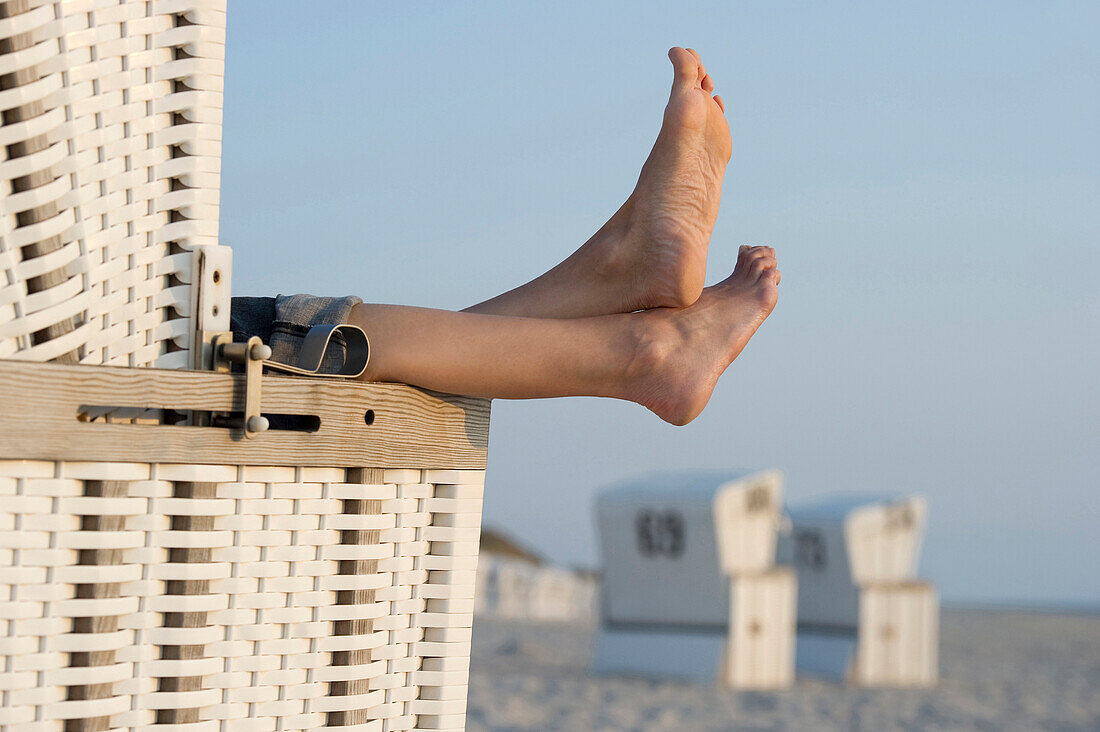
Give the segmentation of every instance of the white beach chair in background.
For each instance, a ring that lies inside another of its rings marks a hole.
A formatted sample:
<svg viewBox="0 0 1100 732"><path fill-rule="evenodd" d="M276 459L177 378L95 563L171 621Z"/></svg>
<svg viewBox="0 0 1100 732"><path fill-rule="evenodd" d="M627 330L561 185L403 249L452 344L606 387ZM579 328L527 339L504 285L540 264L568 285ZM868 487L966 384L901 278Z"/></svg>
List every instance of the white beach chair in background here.
<svg viewBox="0 0 1100 732"><path fill-rule="evenodd" d="M591 623L595 617L595 600L598 591L595 577L590 574L561 567L526 561L516 558L487 556L483 550L479 557L475 611L477 615L492 618L557 623Z"/></svg>
<svg viewBox="0 0 1100 732"><path fill-rule="evenodd" d="M752 474L710 473L666 473L620 485L602 492L597 499L597 521L602 556L601 619L593 662L595 672L671 676L703 680L719 679L734 688L782 688L793 683L796 586L793 570L774 565L782 486L780 473L770 471Z"/></svg>
<svg viewBox="0 0 1100 732"><path fill-rule="evenodd" d="M404 386L262 374L268 352L260 343L227 345L231 271L230 251L217 244L225 0L9 0L0 4L0 109L3 113L0 208L0 672L0 728L24 730L136 729L207 730L313 729L330 726L378 730L463 730L489 412L487 401L430 394ZM299 416L300 429L265 429L272 414Z"/></svg>
<svg viewBox="0 0 1100 732"><path fill-rule="evenodd" d="M591 623L595 617L596 578L593 574L550 564L543 558L500 530L488 529L482 533L475 593L475 614L484 617L524 621L570 623Z"/></svg>
<svg viewBox="0 0 1100 732"><path fill-rule="evenodd" d="M797 671L853 682L865 686L934 686L938 676L938 597L932 584L917 579L917 568L928 507L925 499L915 496L897 499L847 498L829 499L788 509L794 529L779 541L778 560L793 565L799 574Z"/></svg>

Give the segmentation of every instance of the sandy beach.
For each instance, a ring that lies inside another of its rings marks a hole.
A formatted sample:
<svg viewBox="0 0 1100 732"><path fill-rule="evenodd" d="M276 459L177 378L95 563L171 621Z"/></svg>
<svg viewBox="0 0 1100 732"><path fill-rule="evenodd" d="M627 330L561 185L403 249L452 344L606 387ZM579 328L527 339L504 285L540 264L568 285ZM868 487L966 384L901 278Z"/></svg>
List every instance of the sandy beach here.
<svg viewBox="0 0 1100 732"><path fill-rule="evenodd" d="M468 718L468 732L519 730L617 731L816 730L1100 730L1100 616L946 609L941 616L941 682L935 690L915 691L859 689L801 678L792 690L775 693L729 692L710 685L632 678L595 678L587 674L593 631L589 626L521 623L479 618L475 624Z"/></svg>

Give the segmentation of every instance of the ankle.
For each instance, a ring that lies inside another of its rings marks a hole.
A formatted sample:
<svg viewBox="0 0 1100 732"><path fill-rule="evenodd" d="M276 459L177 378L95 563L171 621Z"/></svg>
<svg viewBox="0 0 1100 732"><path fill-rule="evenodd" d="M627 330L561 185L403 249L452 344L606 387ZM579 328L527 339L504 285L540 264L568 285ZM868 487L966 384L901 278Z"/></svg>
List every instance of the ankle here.
<svg viewBox="0 0 1100 732"><path fill-rule="evenodd" d="M629 301L635 299L632 287L636 265L633 240L629 239L626 221L615 215L578 250L577 255L569 259L572 268L571 277L576 281L588 282L590 287L604 298L615 300L620 312L629 312L635 309Z"/></svg>
<svg viewBox="0 0 1100 732"><path fill-rule="evenodd" d="M670 362L676 350L676 328L657 312L645 312L630 315L630 327L627 342L626 353L621 374L621 382L625 387L628 399L645 405L662 386Z"/></svg>
<svg viewBox="0 0 1100 732"><path fill-rule="evenodd" d="M633 333L632 354L624 372L625 398L644 406L665 421L676 426L686 425L697 417L706 405L714 385L703 344L676 310L655 310L635 315L637 328Z"/></svg>

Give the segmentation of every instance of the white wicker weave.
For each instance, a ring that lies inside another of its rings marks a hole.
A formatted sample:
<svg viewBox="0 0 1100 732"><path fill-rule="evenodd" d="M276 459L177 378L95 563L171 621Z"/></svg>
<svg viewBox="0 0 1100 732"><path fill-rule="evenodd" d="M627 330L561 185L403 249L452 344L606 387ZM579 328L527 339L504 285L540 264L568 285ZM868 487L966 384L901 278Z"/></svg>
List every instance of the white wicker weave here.
<svg viewBox="0 0 1100 732"><path fill-rule="evenodd" d="M483 471L355 470L297 467L0 461L0 597L4 669L0 673L0 729L39 730L140 728L214 730L305 730L337 725L363 730L463 729L483 480Z"/></svg>
<svg viewBox="0 0 1100 732"><path fill-rule="evenodd" d="M0 5L0 107L3 111L0 216L0 358L173 368L192 368L195 333L199 320L207 330L228 330L228 255L217 243L225 15L225 0L8 0ZM221 293L201 311L194 285L204 248L221 264L209 293Z"/></svg>

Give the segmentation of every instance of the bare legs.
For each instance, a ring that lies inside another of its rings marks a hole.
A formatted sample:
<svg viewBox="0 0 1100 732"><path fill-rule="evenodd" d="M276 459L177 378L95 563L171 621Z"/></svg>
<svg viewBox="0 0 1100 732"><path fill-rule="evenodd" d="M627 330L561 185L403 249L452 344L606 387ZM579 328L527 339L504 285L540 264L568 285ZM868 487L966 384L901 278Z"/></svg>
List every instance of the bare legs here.
<svg viewBox="0 0 1100 732"><path fill-rule="evenodd" d="M441 391L494 398L536 398L566 396L606 396L637 402L673 424L687 424L704 409L717 380L774 308L778 292L779 274L773 252L767 247L743 248L734 273L724 281L705 290L693 305L680 309L666 308L577 319L547 319L486 315L384 305L360 305L352 312L352 322L365 329L372 344L372 358L366 377L372 380L401 381Z"/></svg>
<svg viewBox="0 0 1100 732"><path fill-rule="evenodd" d="M717 212L722 177L731 152L721 99L710 95L713 85L694 51L670 50L675 76L662 131L629 199L601 230L567 260L531 282L460 313L386 305L360 305L352 312L352 322L365 329L372 344L372 357L365 379L405 382L441 391L496 398L533 398L567 396L606 396L638 402L673 424L686 424L704 408L717 380L775 306L779 276L774 251L766 247L742 248L734 273L718 285L703 289L707 245Z"/></svg>

